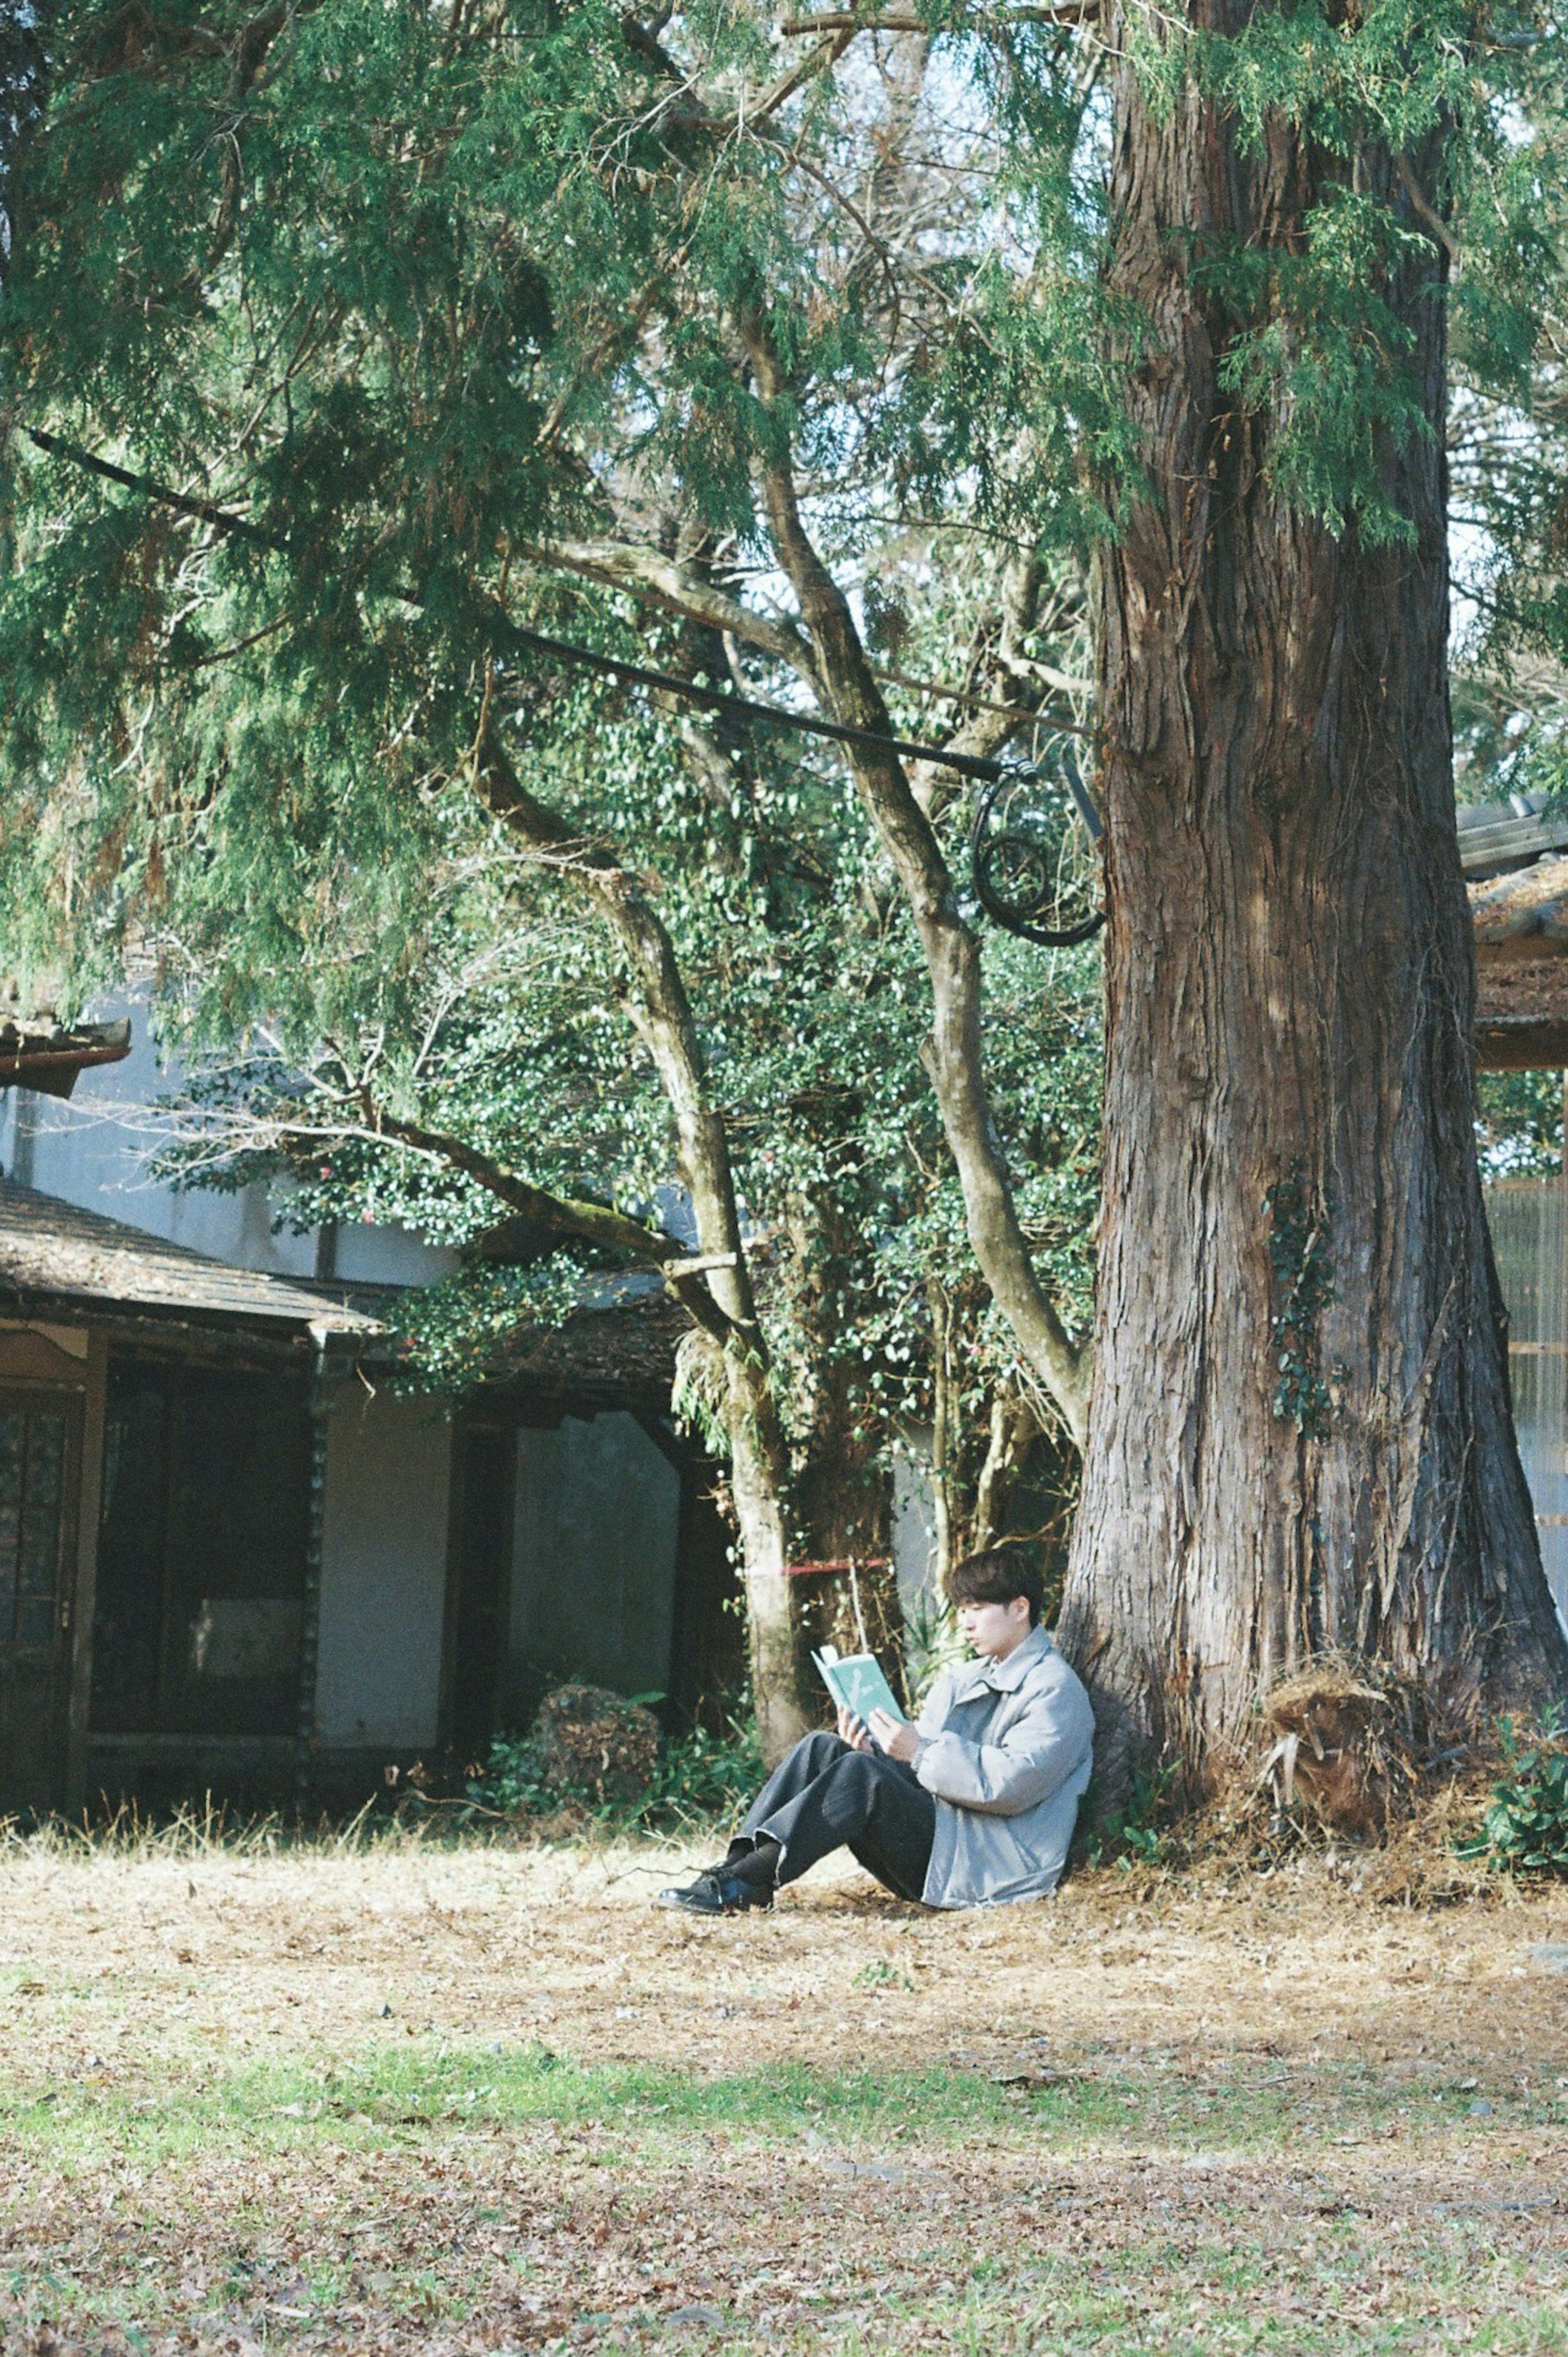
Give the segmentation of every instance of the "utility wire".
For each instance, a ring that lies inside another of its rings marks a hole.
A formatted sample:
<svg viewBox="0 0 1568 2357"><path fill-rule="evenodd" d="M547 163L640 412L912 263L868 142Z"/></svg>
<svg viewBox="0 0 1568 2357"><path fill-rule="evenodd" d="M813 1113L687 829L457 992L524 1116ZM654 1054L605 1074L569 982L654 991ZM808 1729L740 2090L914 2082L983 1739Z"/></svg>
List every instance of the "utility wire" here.
<svg viewBox="0 0 1568 2357"><path fill-rule="evenodd" d="M725 691L708 688L673 675L582 648L514 623L510 633L524 646L599 673L672 694L713 711L757 719L820 737L942 765L984 782L996 782L1007 774L1003 764L992 759L948 750L844 724L834 723Z"/></svg>
<svg viewBox="0 0 1568 2357"><path fill-rule="evenodd" d="M598 673L671 694L711 711L753 719L824 739L938 765L985 783L997 784L1009 776L1026 778L1039 774L1029 769L1011 769L994 759L964 753L793 712L775 705L702 685L669 673L575 645L497 615L492 619L511 644ZM27 426L27 437L41 450L229 534L286 554L289 544L212 502L178 492L147 476L124 468L64 438ZM1094 839L1102 832L1099 814L1070 757L1063 766L1069 791Z"/></svg>
<svg viewBox="0 0 1568 2357"><path fill-rule="evenodd" d="M29 426L23 429L28 440L48 455L62 457L84 470L139 492L154 501L197 519L209 522L229 534L286 554L286 544L211 502L179 493L146 476L125 469L62 437Z"/></svg>

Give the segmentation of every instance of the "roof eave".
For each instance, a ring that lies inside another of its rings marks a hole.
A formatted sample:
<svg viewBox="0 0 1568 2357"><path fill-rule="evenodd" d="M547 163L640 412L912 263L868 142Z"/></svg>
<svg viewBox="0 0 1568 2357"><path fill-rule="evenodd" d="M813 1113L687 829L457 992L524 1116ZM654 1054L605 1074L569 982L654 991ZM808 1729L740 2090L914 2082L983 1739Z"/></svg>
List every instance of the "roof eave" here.
<svg viewBox="0 0 1568 2357"><path fill-rule="evenodd" d="M81 1071L125 1060L131 1052L130 1026L127 1022L100 1028L98 1034L82 1044L50 1045L32 1049L25 1044L9 1053L0 1053L0 1089L18 1087L60 1098L70 1098Z"/></svg>

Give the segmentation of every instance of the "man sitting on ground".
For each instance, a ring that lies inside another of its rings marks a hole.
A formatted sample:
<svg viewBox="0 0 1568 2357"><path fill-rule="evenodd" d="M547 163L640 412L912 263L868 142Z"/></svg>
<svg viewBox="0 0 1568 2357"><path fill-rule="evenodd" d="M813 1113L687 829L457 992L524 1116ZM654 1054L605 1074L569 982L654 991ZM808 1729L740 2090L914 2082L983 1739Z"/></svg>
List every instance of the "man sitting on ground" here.
<svg viewBox="0 0 1568 2357"><path fill-rule="evenodd" d="M956 1566L947 1584L963 1637L978 1660L939 1676L917 1721L874 1713L869 1727L841 1708L837 1733L817 1732L797 1743L762 1789L723 1861L685 1887L662 1891L660 1903L714 1915L770 1905L776 1889L843 1845L895 1895L936 1908L960 1908L1045 1896L1059 1880L1081 1795L1090 1779L1094 1721L1083 1685L1038 1623L1042 1593L1040 1576L1011 1549L993 1549Z"/></svg>

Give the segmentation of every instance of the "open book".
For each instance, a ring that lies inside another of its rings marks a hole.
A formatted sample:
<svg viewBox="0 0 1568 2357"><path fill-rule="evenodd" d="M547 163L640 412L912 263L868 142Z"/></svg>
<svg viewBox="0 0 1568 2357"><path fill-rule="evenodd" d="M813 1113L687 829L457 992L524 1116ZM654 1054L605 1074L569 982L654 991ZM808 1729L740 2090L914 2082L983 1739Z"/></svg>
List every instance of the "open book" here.
<svg viewBox="0 0 1568 2357"><path fill-rule="evenodd" d="M812 1659L832 1699L868 1727L872 1712L881 1709L897 1721L903 1721L906 1717L875 1656L867 1653L842 1658L831 1644L813 1653Z"/></svg>

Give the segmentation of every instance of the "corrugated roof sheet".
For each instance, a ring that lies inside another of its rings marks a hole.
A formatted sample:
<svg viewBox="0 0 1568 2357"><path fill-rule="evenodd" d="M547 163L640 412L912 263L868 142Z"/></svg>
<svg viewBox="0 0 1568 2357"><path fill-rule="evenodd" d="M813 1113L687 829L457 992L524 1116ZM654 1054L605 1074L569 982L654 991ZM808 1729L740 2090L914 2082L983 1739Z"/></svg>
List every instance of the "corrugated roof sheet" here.
<svg viewBox="0 0 1568 2357"><path fill-rule="evenodd" d="M325 1328L332 1333L374 1335L385 1330L378 1320L344 1304L343 1297L269 1275L237 1267L8 1180L0 1180L0 1297L41 1297L179 1316L269 1321Z"/></svg>

